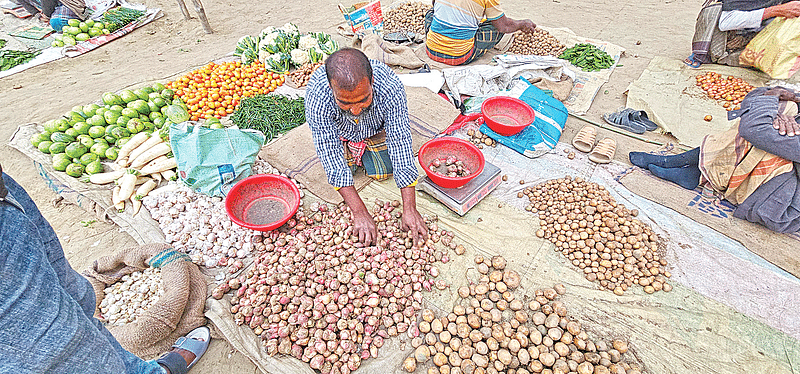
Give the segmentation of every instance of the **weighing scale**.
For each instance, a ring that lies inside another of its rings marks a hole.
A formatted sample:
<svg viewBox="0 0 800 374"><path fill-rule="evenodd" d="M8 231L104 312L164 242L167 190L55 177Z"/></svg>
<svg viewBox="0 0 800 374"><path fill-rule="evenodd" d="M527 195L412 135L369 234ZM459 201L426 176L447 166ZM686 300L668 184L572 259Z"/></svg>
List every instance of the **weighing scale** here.
<svg viewBox="0 0 800 374"><path fill-rule="evenodd" d="M500 168L486 161L483 172L463 186L458 188L444 188L437 185L425 176L417 183L417 188L427 193L461 216L465 215L468 211L496 188L501 182L501 173Z"/></svg>

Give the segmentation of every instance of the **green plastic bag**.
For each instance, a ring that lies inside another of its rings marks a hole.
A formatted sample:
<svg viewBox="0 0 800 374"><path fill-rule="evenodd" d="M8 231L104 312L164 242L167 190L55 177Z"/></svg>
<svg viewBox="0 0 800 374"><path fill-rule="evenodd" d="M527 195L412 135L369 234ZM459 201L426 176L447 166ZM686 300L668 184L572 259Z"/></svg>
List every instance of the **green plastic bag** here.
<svg viewBox="0 0 800 374"><path fill-rule="evenodd" d="M251 175L251 167L265 140L264 134L256 130L243 130L231 128L219 129L212 129L196 125L191 122L170 125L170 143L178 165L178 176L191 188L197 192L212 196L225 196L230 189L239 181Z"/></svg>

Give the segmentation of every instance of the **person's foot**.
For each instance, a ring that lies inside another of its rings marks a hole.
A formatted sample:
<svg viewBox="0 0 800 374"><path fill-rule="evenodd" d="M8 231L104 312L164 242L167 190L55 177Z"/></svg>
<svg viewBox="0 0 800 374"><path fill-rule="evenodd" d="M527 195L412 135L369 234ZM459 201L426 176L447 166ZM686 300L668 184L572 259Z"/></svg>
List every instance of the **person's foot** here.
<svg viewBox="0 0 800 374"><path fill-rule="evenodd" d="M699 68L702 64L701 62L696 60L694 53L693 53L685 59L683 60L684 64L685 64L691 68L695 69Z"/></svg>
<svg viewBox="0 0 800 374"><path fill-rule="evenodd" d="M205 352L208 346L210 339L210 332L208 328L204 326L196 329L178 340L171 350L163 355L156 361L166 370L168 374L179 372L184 373L190 369L194 364ZM177 358L175 354L179 355L182 359Z"/></svg>
<svg viewBox="0 0 800 374"><path fill-rule="evenodd" d="M701 174L699 168L695 166L689 166L677 168L664 168L651 164L649 167L650 172L658 177L675 183L688 190L694 190L699 184Z"/></svg>

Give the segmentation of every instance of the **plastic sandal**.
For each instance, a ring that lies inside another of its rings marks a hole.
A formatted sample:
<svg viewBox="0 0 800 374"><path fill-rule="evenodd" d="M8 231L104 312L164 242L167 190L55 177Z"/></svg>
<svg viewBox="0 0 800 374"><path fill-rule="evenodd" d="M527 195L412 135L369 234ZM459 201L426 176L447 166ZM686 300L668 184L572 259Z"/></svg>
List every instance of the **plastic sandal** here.
<svg viewBox="0 0 800 374"><path fill-rule="evenodd" d="M684 59L683 63L687 66L693 69L695 69L699 68L702 64L701 62L696 60L693 52L692 54L685 59Z"/></svg>
<svg viewBox="0 0 800 374"><path fill-rule="evenodd" d="M616 141L611 138L605 138L600 140L597 145L588 156L591 161L602 164L610 163L613 158L615 154L616 148Z"/></svg>
<svg viewBox="0 0 800 374"><path fill-rule="evenodd" d="M633 120L633 114L635 110L629 108L625 108L612 113L607 113L603 115L605 121L612 125L637 134L642 134L646 131L645 126Z"/></svg>
<svg viewBox="0 0 800 374"><path fill-rule="evenodd" d="M187 370L192 368L195 363L200 359L207 350L210 340L210 331L206 326L202 326L189 332L185 337L180 337L172 347L174 348L183 349L192 353L195 355L195 359L188 365Z"/></svg>
<svg viewBox="0 0 800 374"><path fill-rule="evenodd" d="M642 110L637 110L632 113L631 119L635 122L638 123L644 127L646 131L653 131L657 129L658 125L651 120L649 118L646 112Z"/></svg>
<svg viewBox="0 0 800 374"><path fill-rule="evenodd" d="M596 140L597 132L597 128L590 125L588 125L583 127L573 139L572 144L576 149L582 152L587 153L591 151L594 146Z"/></svg>

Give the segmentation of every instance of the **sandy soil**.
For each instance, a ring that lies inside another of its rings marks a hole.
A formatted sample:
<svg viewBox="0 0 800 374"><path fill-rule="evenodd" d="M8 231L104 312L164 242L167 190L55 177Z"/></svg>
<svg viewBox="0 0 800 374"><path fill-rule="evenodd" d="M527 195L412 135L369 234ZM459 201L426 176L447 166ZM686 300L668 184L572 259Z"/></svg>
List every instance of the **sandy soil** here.
<svg viewBox="0 0 800 374"><path fill-rule="evenodd" d="M206 1L204 5L215 33L206 35L197 19L184 20L176 3L171 1L146 0L146 6L164 9L164 17L120 39L80 57L63 59L0 80L0 161L5 171L23 185L36 202L61 239L67 257L74 268L84 270L94 259L134 244L133 240L115 226L99 222L91 223L92 215L72 206L52 203L58 198L45 184L26 157L5 144L19 124L31 122L43 122L61 115L72 107L97 100L102 93L169 79L231 52L242 35L255 34L267 26L293 22L303 30L325 31L334 34L342 19L334 0L282 2ZM529 18L538 24L554 27L568 27L579 35L611 41L627 50L611 79L600 91L586 117L602 123L601 114L613 110L625 104L624 93L629 83L639 76L654 55L681 58L688 54L695 18L701 3L684 0L597 0L590 2L575 0L530 1L506 0L502 5L511 18ZM215 339L206 355L191 372L196 374L224 372L245 373L258 372L256 367L223 340ZM617 160L626 160L628 151L656 148L601 129L601 135L613 136L618 142ZM562 141L569 141L585 123L570 117ZM649 133L648 137L662 141L669 138Z"/></svg>

